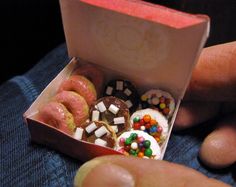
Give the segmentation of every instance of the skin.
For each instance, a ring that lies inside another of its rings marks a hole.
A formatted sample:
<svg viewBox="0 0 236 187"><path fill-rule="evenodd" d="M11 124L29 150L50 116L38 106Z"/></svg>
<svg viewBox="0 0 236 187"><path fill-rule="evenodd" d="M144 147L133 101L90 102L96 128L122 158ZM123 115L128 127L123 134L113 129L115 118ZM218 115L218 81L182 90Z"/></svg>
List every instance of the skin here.
<svg viewBox="0 0 236 187"><path fill-rule="evenodd" d="M216 130L209 134L204 141L200 150L200 158L205 164L212 168L223 168L235 163L236 159L236 114L236 42L228 43L210 47L203 50L198 63L193 72L191 81L187 90L185 101L180 108L175 123L175 128L180 129L187 128L205 122L210 119L218 119L216 126Z"/></svg>
<svg viewBox="0 0 236 187"><path fill-rule="evenodd" d="M177 130L191 127L198 124L217 117L218 121L216 130L210 133L204 141L200 150L200 157L205 164L214 168L221 168L226 167L232 164L236 161L236 108L236 42L232 42L203 49L198 63L193 73L186 95L185 100L181 106L176 119L175 128ZM100 186L135 186L139 187L150 186L206 186L223 187L228 185L214 179L210 179L198 172L192 169L176 164L163 161L149 160L130 157L118 156L104 156L90 161L84 164L78 171L74 181L74 185L79 187Z"/></svg>

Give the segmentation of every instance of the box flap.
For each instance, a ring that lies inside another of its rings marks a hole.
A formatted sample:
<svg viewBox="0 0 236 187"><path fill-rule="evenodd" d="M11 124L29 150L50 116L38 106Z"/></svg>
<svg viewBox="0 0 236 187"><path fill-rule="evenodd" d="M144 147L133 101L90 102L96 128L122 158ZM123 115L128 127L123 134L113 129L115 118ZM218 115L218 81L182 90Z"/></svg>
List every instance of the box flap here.
<svg viewBox="0 0 236 187"><path fill-rule="evenodd" d="M191 72L209 33L209 19L205 16L199 16L187 14L160 6L136 0L60 0L63 23L65 32L69 55L79 57L83 59L103 66L117 72L121 75L134 82L138 87L142 87L142 89L159 88L169 91L177 99L183 98L188 83L191 76Z"/></svg>

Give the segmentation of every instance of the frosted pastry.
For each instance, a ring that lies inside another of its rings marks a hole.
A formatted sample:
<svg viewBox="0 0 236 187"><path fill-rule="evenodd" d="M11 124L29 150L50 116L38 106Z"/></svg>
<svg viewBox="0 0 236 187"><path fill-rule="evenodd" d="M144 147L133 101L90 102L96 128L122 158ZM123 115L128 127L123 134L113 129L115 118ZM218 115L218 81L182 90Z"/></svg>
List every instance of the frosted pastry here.
<svg viewBox="0 0 236 187"><path fill-rule="evenodd" d="M93 143L97 145L113 148L115 146L116 140L116 135L112 128L111 128L105 123L101 121L91 121L93 122L88 122L84 124L79 128L75 129L77 130L75 131L79 133L75 133L75 138L80 139Z"/></svg>
<svg viewBox="0 0 236 187"><path fill-rule="evenodd" d="M113 80L108 83L105 88L104 92L104 96L113 96L118 98L124 100L130 111L130 112L134 112L138 106L139 102L139 95L134 85L130 82L126 80L122 80L118 79L119 80Z"/></svg>
<svg viewBox="0 0 236 187"><path fill-rule="evenodd" d="M103 72L97 67L93 65L89 64L83 64L85 65L81 65L72 73L76 75L81 75L85 77L91 81L94 85L96 89L98 95L100 95L101 94L104 83L104 77L105 77Z"/></svg>
<svg viewBox="0 0 236 187"><path fill-rule="evenodd" d="M158 111L153 109L142 109L144 110L139 110L132 114L130 121L133 129L136 130L141 130L148 133L150 135L160 144L158 145L162 145L168 134L168 130L169 128L167 119Z"/></svg>
<svg viewBox="0 0 236 187"><path fill-rule="evenodd" d="M85 99L89 106L97 99L97 94L94 86L92 82L87 79L86 77L78 75L71 75L67 80L63 81L58 90L58 93L62 91L74 91L80 95Z"/></svg>
<svg viewBox="0 0 236 187"><path fill-rule="evenodd" d="M37 117L38 120L42 122L57 128L66 133L71 135L73 134L76 127L75 124L73 115L71 114L63 104L56 102L52 101L44 105L39 109L39 113Z"/></svg>
<svg viewBox="0 0 236 187"><path fill-rule="evenodd" d="M137 157L144 158L159 159L161 154L161 151L159 146L155 139L153 137L142 131L136 130L131 131L125 132L118 137L117 142L116 150L124 154L125 155L129 155Z"/></svg>
<svg viewBox="0 0 236 187"><path fill-rule="evenodd" d="M153 89L144 93L141 97L141 107L142 109L149 108L154 108L158 110L165 116L169 119L172 115L174 111L175 107L175 101L173 97L167 92L162 90L157 89Z"/></svg>
<svg viewBox="0 0 236 187"><path fill-rule="evenodd" d="M89 108L87 103L84 98L75 92L71 91L63 91L59 93L55 95L56 96L52 99L58 102L63 104L72 114L73 115L76 126L79 126L86 121L89 117Z"/></svg>
<svg viewBox="0 0 236 187"><path fill-rule="evenodd" d="M114 130L117 135L119 135L123 132L128 130L131 128L129 118L130 120L129 110L126 104L121 100L115 97L109 96L111 97L105 97L101 98L94 103L91 107L90 111L91 121L103 121L111 126Z"/></svg>

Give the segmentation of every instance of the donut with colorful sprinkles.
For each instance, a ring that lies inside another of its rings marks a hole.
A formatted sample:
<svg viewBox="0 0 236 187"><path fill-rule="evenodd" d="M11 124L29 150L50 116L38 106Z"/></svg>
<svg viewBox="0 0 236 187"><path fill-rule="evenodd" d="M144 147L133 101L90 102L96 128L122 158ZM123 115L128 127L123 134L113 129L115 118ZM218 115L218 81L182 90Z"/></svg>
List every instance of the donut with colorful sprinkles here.
<svg viewBox="0 0 236 187"><path fill-rule="evenodd" d="M132 129L136 130L140 130L145 132L152 136L158 143L160 145L162 145L166 138L168 134L168 130L169 128L167 119L158 111L153 109L142 109L144 110L139 110L132 114L130 120L132 127Z"/></svg>
<svg viewBox="0 0 236 187"><path fill-rule="evenodd" d="M105 87L104 94L102 95L107 96L113 96L118 98L124 100L128 107L130 111L130 112L134 112L137 108L139 103L139 95L137 90L134 85L130 82L126 80L115 79L117 80L112 80L108 82L108 83Z"/></svg>
<svg viewBox="0 0 236 187"><path fill-rule="evenodd" d="M138 130L135 130L131 131L125 132L118 137L117 142L116 150L128 156L133 156L142 158L153 159L160 159L161 150L158 144L154 138L146 133L142 131Z"/></svg>
<svg viewBox="0 0 236 187"><path fill-rule="evenodd" d="M161 112L165 117L170 118L172 115L174 111L175 107L175 101L173 97L168 92L158 89L151 89L143 94L140 99L141 101L141 107L142 109L149 108L154 108Z"/></svg>

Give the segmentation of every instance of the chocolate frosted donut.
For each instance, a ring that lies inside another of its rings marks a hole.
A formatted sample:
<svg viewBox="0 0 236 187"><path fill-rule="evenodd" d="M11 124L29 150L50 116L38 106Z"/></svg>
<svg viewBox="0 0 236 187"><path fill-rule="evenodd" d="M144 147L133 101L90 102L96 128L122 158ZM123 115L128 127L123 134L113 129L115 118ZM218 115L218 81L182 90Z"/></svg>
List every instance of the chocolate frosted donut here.
<svg viewBox="0 0 236 187"><path fill-rule="evenodd" d="M115 146L116 142L116 135L112 128L104 122L100 121L94 121L90 122L87 122L82 125L78 128L76 130L74 137L79 140L83 140L88 142L93 143L97 145L113 148Z"/></svg>
<svg viewBox="0 0 236 187"><path fill-rule="evenodd" d="M90 110L91 121L103 121L111 126L117 135L120 135L121 133L130 129L130 124L129 119L130 117L128 108L124 101L115 97L109 96L110 97L105 97L101 98L94 103L91 107Z"/></svg>
<svg viewBox="0 0 236 187"><path fill-rule="evenodd" d="M131 112L134 112L138 106L139 102L138 97L139 99L139 95L134 85L130 82L126 80L112 80L106 85L103 96L113 96L118 98L124 100L128 107Z"/></svg>
<svg viewBox="0 0 236 187"><path fill-rule="evenodd" d="M162 113L165 117L170 118L172 115L174 111L175 107L175 101L173 97L167 92L162 90L156 89L151 89L143 94L141 97L141 107L142 109L151 108L156 109Z"/></svg>

